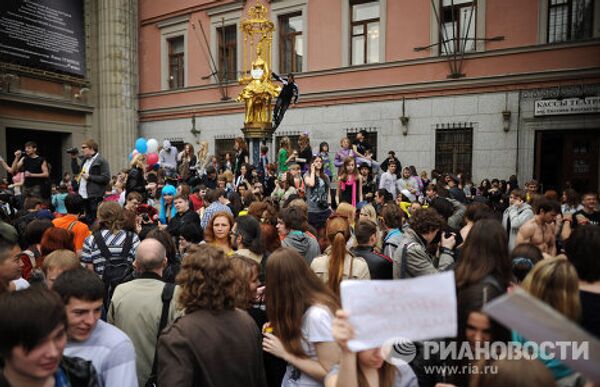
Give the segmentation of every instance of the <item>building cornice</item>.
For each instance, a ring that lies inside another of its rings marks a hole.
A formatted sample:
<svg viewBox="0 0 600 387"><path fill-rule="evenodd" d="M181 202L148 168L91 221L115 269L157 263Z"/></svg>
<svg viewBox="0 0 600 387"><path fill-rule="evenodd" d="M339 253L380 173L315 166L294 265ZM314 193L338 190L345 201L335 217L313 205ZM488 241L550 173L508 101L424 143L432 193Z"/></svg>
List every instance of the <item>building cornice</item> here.
<svg viewBox="0 0 600 387"><path fill-rule="evenodd" d="M432 97L441 95L472 94L494 91L504 91L528 89L543 87L555 87L559 84L570 84L595 83L600 82L600 66L596 68L548 71L514 75L499 75L486 77L451 80L432 81L391 86L316 92L303 94L301 107L324 106L346 102L358 103L391 100L396 100L402 97L413 98L421 98ZM166 108L148 109L139 112L140 121L162 120L189 116L193 114L208 116L229 113L241 112L244 106L234 101L199 104L192 104Z"/></svg>
<svg viewBox="0 0 600 387"><path fill-rule="evenodd" d="M0 92L0 101L15 102L24 104L65 110L73 112L88 113L93 113L95 107L88 104L69 102L70 101L61 100L35 95L18 94L12 93Z"/></svg>

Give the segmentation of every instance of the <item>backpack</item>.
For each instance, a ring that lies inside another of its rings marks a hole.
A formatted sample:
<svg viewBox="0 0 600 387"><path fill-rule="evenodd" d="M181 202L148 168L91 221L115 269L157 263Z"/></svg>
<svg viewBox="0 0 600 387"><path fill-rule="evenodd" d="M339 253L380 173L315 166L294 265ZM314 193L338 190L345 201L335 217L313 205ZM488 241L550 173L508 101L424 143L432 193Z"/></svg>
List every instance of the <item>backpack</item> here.
<svg viewBox="0 0 600 387"><path fill-rule="evenodd" d="M123 244L120 256L118 257L113 257L105 242L100 230L93 232L94 239L102 255L106 261L102 278L105 285L105 295L104 302L107 309L115 288L120 284L133 279L133 266L128 262L127 257L133 244L133 233L129 232L126 232L126 238Z"/></svg>

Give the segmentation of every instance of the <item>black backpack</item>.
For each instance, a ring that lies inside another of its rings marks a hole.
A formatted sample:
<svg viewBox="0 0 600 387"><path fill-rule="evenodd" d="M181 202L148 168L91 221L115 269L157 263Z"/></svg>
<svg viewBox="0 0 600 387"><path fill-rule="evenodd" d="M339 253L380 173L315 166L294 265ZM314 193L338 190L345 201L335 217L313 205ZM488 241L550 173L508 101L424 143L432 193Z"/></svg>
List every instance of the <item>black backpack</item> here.
<svg viewBox="0 0 600 387"><path fill-rule="evenodd" d="M102 255L106 261L102 278L105 285L105 295L104 302L107 309L115 288L120 284L133 279L133 268L131 263L126 260L133 244L133 233L129 232L126 232L126 238L123 244L120 257L113 257L105 242L100 230L93 232L94 239Z"/></svg>

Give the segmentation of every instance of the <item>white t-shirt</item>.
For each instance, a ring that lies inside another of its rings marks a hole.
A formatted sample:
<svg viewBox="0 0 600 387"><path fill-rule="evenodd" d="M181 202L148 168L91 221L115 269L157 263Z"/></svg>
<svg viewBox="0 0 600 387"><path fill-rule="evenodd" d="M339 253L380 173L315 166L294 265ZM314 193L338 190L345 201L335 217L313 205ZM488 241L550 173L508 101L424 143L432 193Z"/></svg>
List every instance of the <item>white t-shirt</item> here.
<svg viewBox="0 0 600 387"><path fill-rule="evenodd" d="M303 350L311 360L318 360L314 344L324 342L335 342L332 333L332 324L333 316L327 307L320 305L312 305L305 313L303 317L301 330L303 338L302 343ZM323 386L323 382L316 380L290 364L288 364L286 370L282 383L282 387L310 386L313 387Z"/></svg>

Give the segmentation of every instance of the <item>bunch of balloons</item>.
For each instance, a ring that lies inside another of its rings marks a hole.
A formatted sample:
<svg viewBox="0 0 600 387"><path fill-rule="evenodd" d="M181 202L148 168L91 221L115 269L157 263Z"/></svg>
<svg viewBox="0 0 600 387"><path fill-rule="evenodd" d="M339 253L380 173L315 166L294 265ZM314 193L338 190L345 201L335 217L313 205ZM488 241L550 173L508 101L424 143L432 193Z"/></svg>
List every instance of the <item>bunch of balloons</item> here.
<svg viewBox="0 0 600 387"><path fill-rule="evenodd" d="M159 160L159 156L157 152L159 144L157 140L153 138L147 140L146 138L140 137L135 142L135 147L129 156L129 160L132 160L136 155L140 154L144 154L146 157L146 162L149 170L158 165Z"/></svg>

